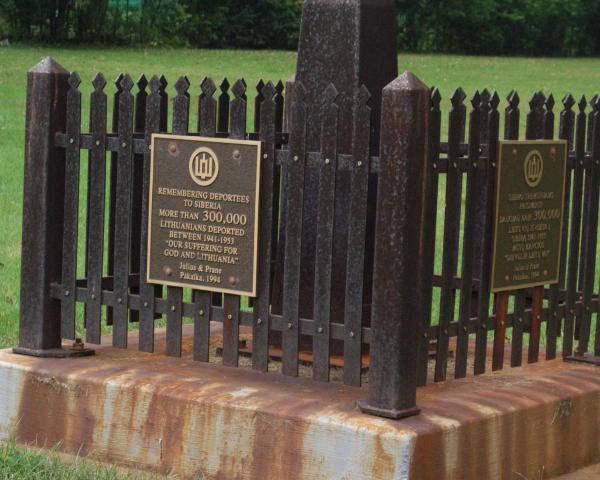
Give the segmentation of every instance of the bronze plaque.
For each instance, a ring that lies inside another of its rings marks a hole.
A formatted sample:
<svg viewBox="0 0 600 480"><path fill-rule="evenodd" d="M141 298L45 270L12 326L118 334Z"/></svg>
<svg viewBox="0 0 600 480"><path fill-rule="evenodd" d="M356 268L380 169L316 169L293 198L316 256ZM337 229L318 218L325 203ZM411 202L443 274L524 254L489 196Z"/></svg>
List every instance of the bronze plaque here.
<svg viewBox="0 0 600 480"><path fill-rule="evenodd" d="M152 138L148 240L148 282L158 284L254 297L256 290L260 161L260 142L155 134Z"/></svg>
<svg viewBox="0 0 600 480"><path fill-rule="evenodd" d="M494 240L492 263L492 292L509 291L558 283L562 238L567 160L567 141L504 141L499 143L499 154L496 189Z"/></svg>

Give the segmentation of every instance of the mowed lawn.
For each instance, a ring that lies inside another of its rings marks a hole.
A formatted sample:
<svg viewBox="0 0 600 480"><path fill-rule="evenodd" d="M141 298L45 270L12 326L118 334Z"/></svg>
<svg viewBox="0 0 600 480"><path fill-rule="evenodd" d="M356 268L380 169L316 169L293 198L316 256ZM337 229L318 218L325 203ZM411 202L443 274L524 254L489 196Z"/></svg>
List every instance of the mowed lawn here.
<svg viewBox="0 0 600 480"><path fill-rule="evenodd" d="M78 71L83 80L84 104L88 101L89 83L96 72L102 71L109 81L122 72L129 72L135 79L141 74L164 74L170 82L170 93L178 76L187 74L192 84L191 95L196 96L199 91L198 85L204 76L213 76L217 82L226 76L230 79L245 78L249 86L255 85L259 79L276 80L289 78L294 73L296 56L292 52L245 51L106 49L87 48L77 49L64 49L18 46L0 49L0 332L0 348L16 345L18 317L24 127L25 111L26 71L45 56L52 56L67 69ZM566 93L591 95L600 90L600 59L487 58L473 57L402 54L399 59L399 70L413 70L426 84L439 86L445 97L445 108L448 104L447 98L456 87L462 86L469 95L476 89L488 88L497 90L503 99L515 87L525 101L535 91L553 92L558 102ZM24 452L10 444L0 447L0 475L4 478L99 478L122 478L119 472L94 470L93 466L64 466L56 459Z"/></svg>

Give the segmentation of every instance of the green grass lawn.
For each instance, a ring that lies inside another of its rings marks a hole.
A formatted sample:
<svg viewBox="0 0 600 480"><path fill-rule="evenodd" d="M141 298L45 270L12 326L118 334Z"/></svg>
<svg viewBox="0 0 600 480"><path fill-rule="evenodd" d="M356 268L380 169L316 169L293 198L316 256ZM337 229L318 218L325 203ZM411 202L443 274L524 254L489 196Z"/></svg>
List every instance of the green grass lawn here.
<svg viewBox="0 0 600 480"><path fill-rule="evenodd" d="M249 51L104 49L89 48L77 49L63 49L20 46L14 46L0 49L0 216L2 228L0 239L0 348L16 345L18 316L24 126L25 112L26 71L45 56L52 56L68 70L77 70L83 79L84 104L88 102L89 83L96 72L102 71L109 80L125 70L135 78L141 74L163 74L169 79L171 91L178 76L187 74L192 84L191 94L196 96L199 90L198 85L204 76L213 76L217 82L224 76L234 79L244 77L249 85L254 85L259 79L276 80L289 78L295 71L295 54L287 52ZM469 95L476 89L488 88L497 90L503 99L515 87L525 102L534 91L553 92L558 101L567 93L592 95L600 87L600 59L493 58L402 54L399 59L399 71L410 70L417 74L426 84L439 86L446 100L457 86L462 86ZM56 461L19 451L14 445L0 446L0 478L33 478L30 472L45 472L40 478L91 478L74 473L57 476L63 470ZM110 471L94 478L120 478L117 472Z"/></svg>

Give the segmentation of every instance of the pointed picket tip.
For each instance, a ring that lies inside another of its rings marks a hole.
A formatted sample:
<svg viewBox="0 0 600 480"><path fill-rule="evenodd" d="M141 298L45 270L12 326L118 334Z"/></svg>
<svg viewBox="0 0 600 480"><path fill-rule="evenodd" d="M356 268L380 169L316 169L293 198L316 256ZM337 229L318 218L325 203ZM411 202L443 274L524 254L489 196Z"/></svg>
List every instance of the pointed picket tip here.
<svg viewBox="0 0 600 480"><path fill-rule="evenodd" d="M145 75L143 74L138 78L137 85L140 91L144 91L147 87L148 85L148 81Z"/></svg>
<svg viewBox="0 0 600 480"><path fill-rule="evenodd" d="M279 80L275 87L276 90L278 94L281 94L284 90L285 86L282 80Z"/></svg>
<svg viewBox="0 0 600 480"><path fill-rule="evenodd" d="M580 110L580 112L584 112L588 105L587 100L585 95L582 95L578 103L578 106Z"/></svg>
<svg viewBox="0 0 600 480"><path fill-rule="evenodd" d="M481 100L481 96L478 90L476 90L472 96L470 101L473 108L475 109L479 108Z"/></svg>
<svg viewBox="0 0 600 480"><path fill-rule="evenodd" d="M116 87L118 92L122 92L122 88L121 83L124 77L124 73L120 73L114 81L114 83Z"/></svg>
<svg viewBox="0 0 600 480"><path fill-rule="evenodd" d="M207 97L212 97L217 89L216 85L213 79L209 77L205 77L202 82L201 81L200 87L204 95L209 96Z"/></svg>
<svg viewBox="0 0 600 480"><path fill-rule="evenodd" d="M543 106L545 101L545 97L541 91L533 94L529 102L530 108L533 110L539 109Z"/></svg>
<svg viewBox="0 0 600 480"><path fill-rule="evenodd" d="M384 88L384 91L389 90L400 90L421 91L425 91L429 92L430 88L423 82L413 73L409 71L406 71L390 83Z"/></svg>
<svg viewBox="0 0 600 480"><path fill-rule="evenodd" d="M71 74L68 81L69 84L72 89L76 89L80 86L81 82L81 78L78 73L75 71L71 73Z"/></svg>
<svg viewBox="0 0 600 480"><path fill-rule="evenodd" d="M358 97L359 105L364 106L368 105L368 103L371 98L371 94L366 86L367 85L362 84L358 91Z"/></svg>
<svg viewBox="0 0 600 480"><path fill-rule="evenodd" d="M30 69L28 73L39 74L55 74L68 75L71 73L51 57L45 57L37 64Z"/></svg>
<svg viewBox="0 0 600 480"><path fill-rule="evenodd" d="M150 87L152 93L157 93L159 92L161 87L161 83L159 77L155 75L151 78L151 79L149 83Z"/></svg>
<svg viewBox="0 0 600 480"><path fill-rule="evenodd" d="M256 89L259 93L262 93L262 91L265 85L265 82L261 79L257 82Z"/></svg>
<svg viewBox="0 0 600 480"><path fill-rule="evenodd" d="M598 95L597 94L594 98L592 105L595 111L600 111L600 96Z"/></svg>
<svg viewBox="0 0 600 480"><path fill-rule="evenodd" d="M552 111L555 105L555 100L553 94L550 94L547 98L545 104L546 107L548 111Z"/></svg>
<svg viewBox="0 0 600 480"><path fill-rule="evenodd" d="M570 94L565 95L565 96L562 101L563 106L568 110L571 110L575 104L576 103L575 99L572 94L568 93Z"/></svg>
<svg viewBox="0 0 600 480"><path fill-rule="evenodd" d="M467 96L464 90L460 87L459 86L454 92L451 98L451 102L454 107L457 107L461 105L467 97Z"/></svg>
<svg viewBox="0 0 600 480"><path fill-rule="evenodd" d="M259 93L262 95L263 99L270 100L272 100L276 93L276 91L275 87L271 81L270 81L265 85L264 85Z"/></svg>
<svg viewBox="0 0 600 480"><path fill-rule="evenodd" d="M167 86L168 86L168 82L165 76L163 75L160 76L160 81L162 90L166 90Z"/></svg>
<svg viewBox="0 0 600 480"><path fill-rule="evenodd" d="M512 90L510 94L507 96L507 100L510 106L514 108L515 107L517 107L520 103L520 97L517 91L516 90Z"/></svg>
<svg viewBox="0 0 600 480"><path fill-rule="evenodd" d="M490 101L490 105L493 110L497 109L500 103L500 97L497 91L494 91L491 97Z"/></svg>
<svg viewBox="0 0 600 480"><path fill-rule="evenodd" d="M243 79L239 79L233 86L232 91L235 96L239 98L243 97L243 96L246 92L247 87L245 82Z"/></svg>
<svg viewBox="0 0 600 480"><path fill-rule="evenodd" d="M307 90L302 82L295 82L294 85L294 103L299 102L303 102L305 99L307 94Z"/></svg>
<svg viewBox="0 0 600 480"><path fill-rule="evenodd" d="M324 98L325 102L330 103L331 103L335 102L339 94L338 90L337 89L333 83L330 83L327 87L324 92Z"/></svg>
<svg viewBox="0 0 600 480"><path fill-rule="evenodd" d="M107 83L106 79L102 73L97 73L92 82L93 88L97 91L102 91L105 87Z"/></svg>
<svg viewBox="0 0 600 480"><path fill-rule="evenodd" d="M187 93L189 89L190 85L189 79L185 76L181 76L177 81L175 85L175 89L176 91L179 95L183 95Z"/></svg>
<svg viewBox="0 0 600 480"><path fill-rule="evenodd" d="M133 88L134 84L133 80L129 74L125 74L127 75L124 75L120 83L121 86L124 91L129 91Z"/></svg>
<svg viewBox="0 0 600 480"><path fill-rule="evenodd" d="M231 86L230 83L227 78L224 78L219 87L222 92L225 93L229 90Z"/></svg>

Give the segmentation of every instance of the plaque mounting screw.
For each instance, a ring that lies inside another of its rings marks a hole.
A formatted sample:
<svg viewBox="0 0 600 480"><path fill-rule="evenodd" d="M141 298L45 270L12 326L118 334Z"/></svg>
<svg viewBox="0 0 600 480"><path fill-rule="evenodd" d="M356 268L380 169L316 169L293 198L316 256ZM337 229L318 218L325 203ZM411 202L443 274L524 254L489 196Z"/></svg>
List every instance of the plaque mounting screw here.
<svg viewBox="0 0 600 480"><path fill-rule="evenodd" d="M68 296L66 297L70 296L70 291L68 290L65 291L65 296Z"/></svg>
<svg viewBox="0 0 600 480"><path fill-rule="evenodd" d="M204 310L200 310L199 313L200 316L204 316L205 313Z"/></svg>
<svg viewBox="0 0 600 480"><path fill-rule="evenodd" d="M240 160L242 156L240 151L239 150L235 150L233 153L233 159L236 160Z"/></svg>
<svg viewBox="0 0 600 480"><path fill-rule="evenodd" d="M496 167L496 163L494 161L492 164L493 169L494 168Z"/></svg>
<svg viewBox="0 0 600 480"><path fill-rule="evenodd" d="M322 334L324 331L323 327L318 327L318 333Z"/></svg>
<svg viewBox="0 0 600 480"><path fill-rule="evenodd" d="M362 161L358 161L357 164L358 167L362 167L363 163Z"/></svg>
<svg viewBox="0 0 600 480"><path fill-rule="evenodd" d="M233 318L231 314L228 314L227 317L228 320L232 320L232 318Z"/></svg>
<svg viewBox="0 0 600 480"><path fill-rule="evenodd" d="M455 169L459 167L458 166L457 162L453 162L453 166Z"/></svg>
<svg viewBox="0 0 600 480"><path fill-rule="evenodd" d="M428 333L424 333L423 336L425 339L428 339Z"/></svg>
<svg viewBox="0 0 600 480"><path fill-rule="evenodd" d="M355 336L355 334L353 331L349 333L349 336L352 338L356 337Z"/></svg>
<svg viewBox="0 0 600 480"><path fill-rule="evenodd" d="M74 144L74 139L72 138L70 138L69 141L70 144Z"/></svg>
<svg viewBox="0 0 600 480"><path fill-rule="evenodd" d="M95 301L96 299L96 295L94 294L91 295L91 300Z"/></svg>
<svg viewBox="0 0 600 480"><path fill-rule="evenodd" d="M515 147L512 151L512 154L516 156L517 154L517 150Z"/></svg>
<svg viewBox="0 0 600 480"><path fill-rule="evenodd" d="M438 167L438 166L435 162L433 165L433 169L437 169Z"/></svg>
<svg viewBox="0 0 600 480"><path fill-rule="evenodd" d="M262 325L262 323L263 323L261 318L258 318L257 321L257 325Z"/></svg>
<svg viewBox="0 0 600 480"><path fill-rule="evenodd" d="M297 162L299 161L299 157L298 156L294 156L293 160L295 161L293 162Z"/></svg>
<svg viewBox="0 0 600 480"><path fill-rule="evenodd" d="M118 298L117 301L118 304L122 304L123 301L122 298Z"/></svg>
<svg viewBox="0 0 600 480"><path fill-rule="evenodd" d="M148 302L144 302L143 306L145 307L143 308L147 308L149 307L149 303Z"/></svg>
<svg viewBox="0 0 600 480"><path fill-rule="evenodd" d="M264 154L263 157L263 159L268 159L268 154Z"/></svg>
<svg viewBox="0 0 600 480"><path fill-rule="evenodd" d="M325 159L325 164L328 165L331 163L331 160L328 158Z"/></svg>
<svg viewBox="0 0 600 480"><path fill-rule="evenodd" d="M100 142L101 144L100 140L96 140L95 144L96 146L100 146Z"/></svg>
<svg viewBox="0 0 600 480"><path fill-rule="evenodd" d="M122 148L126 148L127 147L127 143L125 142L122 143Z"/></svg>
<svg viewBox="0 0 600 480"><path fill-rule="evenodd" d="M291 330L292 330L293 326L293 325L292 323L288 323L288 329Z"/></svg>
<svg viewBox="0 0 600 480"><path fill-rule="evenodd" d="M171 311L174 312L176 311L176 306L172 305L174 306L171 306Z"/></svg>

